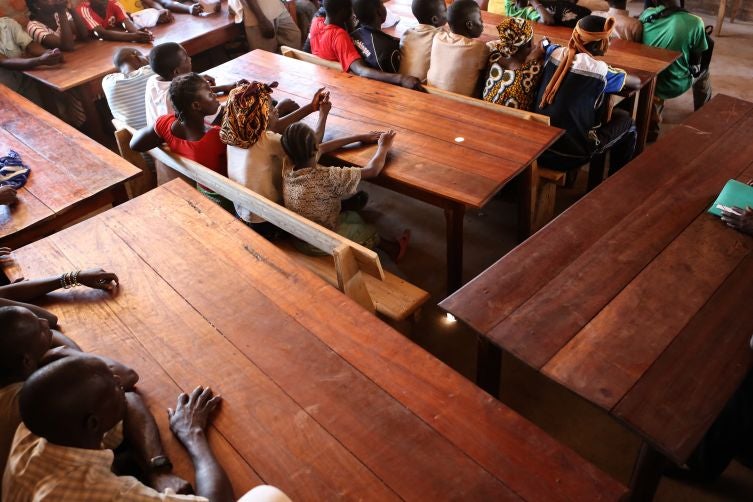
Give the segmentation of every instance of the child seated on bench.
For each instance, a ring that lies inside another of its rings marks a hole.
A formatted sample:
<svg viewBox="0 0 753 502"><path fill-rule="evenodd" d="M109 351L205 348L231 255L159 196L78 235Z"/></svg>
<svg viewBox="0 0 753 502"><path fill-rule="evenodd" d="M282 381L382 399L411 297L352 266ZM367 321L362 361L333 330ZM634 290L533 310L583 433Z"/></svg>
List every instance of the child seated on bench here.
<svg viewBox="0 0 753 502"><path fill-rule="evenodd" d="M149 78L155 75L149 64L147 57L137 48L125 47L118 50L113 57L113 64L119 72L106 75L102 81L102 87L110 109L114 118L135 129L141 129L147 125L146 112L143 96L145 95L147 82Z"/></svg>
<svg viewBox="0 0 753 502"><path fill-rule="evenodd" d="M490 50L488 46L477 39L483 32L483 24L479 7L474 0L456 0L448 7L448 18L449 32L444 31L437 34L433 40L427 80L428 85L467 96L477 96L477 89L481 73L486 67Z"/></svg>
<svg viewBox="0 0 753 502"><path fill-rule="evenodd" d="M219 139L220 127L216 125L208 125L205 117L215 115L220 107L217 97L204 77L193 72L176 77L170 84L169 95L175 112L159 117L153 126L148 126L135 133L129 145L132 149L139 152L146 152L165 143L173 152L196 162L222 175L227 177L226 145ZM233 203L207 188L197 184L198 191L228 211L235 214Z"/></svg>
<svg viewBox="0 0 753 502"><path fill-rule="evenodd" d="M184 13L198 16L204 12L202 5L198 2L184 3L172 0L120 0L123 4L127 12L132 13L143 9L150 8L166 11L167 22L172 21L172 16L171 12L178 13Z"/></svg>
<svg viewBox="0 0 753 502"><path fill-rule="evenodd" d="M222 124L220 138L227 145L228 171L229 178L276 203L282 203L281 173L283 159L285 155L281 145L281 132L289 125L320 109L323 103L328 102L330 94L322 88L315 93L310 103L280 117L280 104L276 108L270 95L278 83L264 84L257 81L250 84L244 84L231 91L226 104L227 109ZM236 203L235 210L239 217L263 235L271 235L273 231L265 221Z"/></svg>
<svg viewBox="0 0 753 502"><path fill-rule="evenodd" d="M83 41L87 39L87 30L79 16L74 10L69 8L67 0L53 0L49 1L39 0L27 0L26 3L29 10L29 22L25 28L34 41L49 49L59 48L64 51L73 51L75 41Z"/></svg>
<svg viewBox="0 0 753 502"><path fill-rule="evenodd" d="M78 4L77 12L91 36L104 40L141 43L148 43L153 40L153 36L147 28L139 28L131 21L122 5L116 0L83 0ZM125 32L118 30L119 26L123 28Z"/></svg>
<svg viewBox="0 0 753 502"><path fill-rule="evenodd" d="M168 94L172 80L178 76L192 72L192 59L179 43L169 42L153 47L149 55L149 63L154 74L147 82L145 93L145 103L147 124L154 124L158 117L172 113L173 109ZM227 93L241 83L247 82L243 79L231 84L216 86L213 77L204 76L214 93ZM222 119L222 112L224 108L220 106L214 115L207 117L207 124L219 124Z"/></svg>
<svg viewBox="0 0 753 502"><path fill-rule="evenodd" d="M357 29L350 33L351 38L355 46L365 63L372 68L389 73L398 73L400 68L400 40L381 31L381 27L385 20L387 12L381 0L355 0L353 4L354 13L358 19L359 25Z"/></svg>
<svg viewBox="0 0 753 502"><path fill-rule="evenodd" d="M447 22L447 7L444 0L413 0L411 6L412 12L419 24L405 30L400 41L401 62L400 69L400 74L413 76L423 82L426 80L430 62L432 43L436 34L442 31Z"/></svg>
<svg viewBox="0 0 753 502"><path fill-rule="evenodd" d="M282 146L291 163L283 165L283 197L287 208L365 247L382 249L397 263L404 257L410 237L410 230L405 230L397 242L381 238L374 226L366 223L356 211L341 212L341 199L355 194L360 180L376 178L382 170L395 136L395 131L369 133L321 143L327 117L331 104L327 101L322 103L316 132L304 123L299 122L287 127L282 136ZM377 151L365 167L326 167L318 164L319 156L358 141L364 144L378 143ZM323 254L317 248L299 241L295 245L300 251L310 254Z"/></svg>
<svg viewBox="0 0 753 502"><path fill-rule="evenodd" d="M309 39L311 51L315 56L331 61L339 62L343 71L352 73L364 77L413 89L421 90L421 84L417 78L410 76L386 72L370 67L363 59L361 55L355 47L346 29L352 15L351 0L323 0L323 7L326 16L316 16L311 25Z"/></svg>

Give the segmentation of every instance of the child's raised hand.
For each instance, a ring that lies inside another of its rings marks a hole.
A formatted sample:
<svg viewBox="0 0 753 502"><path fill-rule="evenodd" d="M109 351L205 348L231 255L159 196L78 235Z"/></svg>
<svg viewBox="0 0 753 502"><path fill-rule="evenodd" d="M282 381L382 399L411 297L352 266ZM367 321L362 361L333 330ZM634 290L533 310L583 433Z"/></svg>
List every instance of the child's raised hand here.
<svg viewBox="0 0 753 502"><path fill-rule="evenodd" d="M328 92L323 93L319 105L319 114L328 114L332 108L332 104L330 100L330 93Z"/></svg>
<svg viewBox="0 0 753 502"><path fill-rule="evenodd" d="M312 98L311 104L313 111L318 111L325 92L328 98L329 92L325 90L324 86L323 88L318 89Z"/></svg>
<svg viewBox="0 0 753 502"><path fill-rule="evenodd" d="M387 149L391 148L393 142L397 131L392 130L388 130L390 131L380 133L378 141L378 146L382 148L387 148Z"/></svg>

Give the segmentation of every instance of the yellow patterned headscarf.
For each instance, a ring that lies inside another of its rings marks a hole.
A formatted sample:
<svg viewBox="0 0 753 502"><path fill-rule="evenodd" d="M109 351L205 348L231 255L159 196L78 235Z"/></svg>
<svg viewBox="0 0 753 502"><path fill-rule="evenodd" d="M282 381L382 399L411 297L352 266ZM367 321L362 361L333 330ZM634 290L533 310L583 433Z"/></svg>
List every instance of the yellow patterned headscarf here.
<svg viewBox="0 0 753 502"><path fill-rule="evenodd" d="M270 85L258 82L254 82L236 87L230 93L226 105L226 109L221 128L220 137L225 144L246 149L254 145L267 128L270 110L272 105L270 95L273 89Z"/></svg>
<svg viewBox="0 0 753 502"><path fill-rule="evenodd" d="M496 27L499 34L499 41L496 45L496 47L503 57L508 58L512 56L533 39L533 29L530 22L524 19L511 17L505 19Z"/></svg>

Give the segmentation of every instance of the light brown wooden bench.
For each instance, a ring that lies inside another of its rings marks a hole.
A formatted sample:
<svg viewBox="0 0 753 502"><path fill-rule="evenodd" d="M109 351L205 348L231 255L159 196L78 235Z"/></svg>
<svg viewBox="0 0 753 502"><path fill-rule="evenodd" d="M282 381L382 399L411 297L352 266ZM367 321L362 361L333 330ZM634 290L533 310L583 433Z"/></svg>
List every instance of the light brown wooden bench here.
<svg viewBox="0 0 753 502"><path fill-rule="evenodd" d="M429 293L384 270L376 253L279 205L241 185L193 161L159 148L148 152L157 160L181 174L207 187L226 198L241 205L267 221L324 252L330 256L309 256L298 251L290 244L279 245L291 258L315 272L371 312L377 312L390 320L403 321L416 312L429 299ZM116 133L121 151L126 151L127 159L133 152L128 145L133 131L126 127Z"/></svg>
<svg viewBox="0 0 753 502"><path fill-rule="evenodd" d="M550 169L537 167L534 162L531 201L532 214L528 216L532 232L540 228L553 218L556 193L556 186L564 186L566 173ZM550 121L548 116L491 103L475 98L465 96L431 86L423 85L428 93L496 112L549 125ZM286 46L281 46L281 55L339 71L341 70L339 63L327 60L306 52Z"/></svg>

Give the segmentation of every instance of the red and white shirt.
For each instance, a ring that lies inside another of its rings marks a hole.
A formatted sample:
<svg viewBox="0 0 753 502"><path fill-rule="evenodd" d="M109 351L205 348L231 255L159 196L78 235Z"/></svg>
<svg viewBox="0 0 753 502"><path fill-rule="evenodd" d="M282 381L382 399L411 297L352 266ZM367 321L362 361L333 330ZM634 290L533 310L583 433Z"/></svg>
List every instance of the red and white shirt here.
<svg viewBox="0 0 753 502"><path fill-rule="evenodd" d="M92 8L89 1L85 0L78 5L77 10L88 30L92 31L99 26L105 29L111 29L116 27L127 19L127 15L125 10L121 4L116 0L108 0L106 8L105 17L103 18Z"/></svg>

